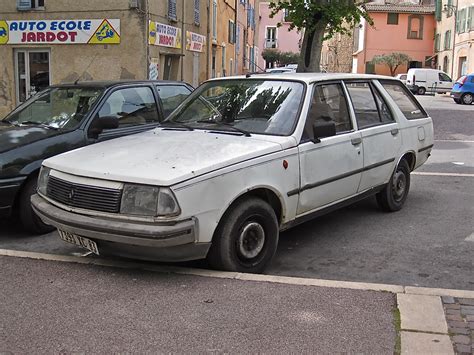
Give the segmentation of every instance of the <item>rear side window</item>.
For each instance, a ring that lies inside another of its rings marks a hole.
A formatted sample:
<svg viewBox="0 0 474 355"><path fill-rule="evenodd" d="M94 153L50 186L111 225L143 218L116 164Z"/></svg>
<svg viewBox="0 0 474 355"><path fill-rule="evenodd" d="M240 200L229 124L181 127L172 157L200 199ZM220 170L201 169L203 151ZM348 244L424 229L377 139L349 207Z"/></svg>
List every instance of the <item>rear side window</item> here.
<svg viewBox="0 0 474 355"><path fill-rule="evenodd" d="M190 95L191 91L186 86L182 85L166 85L162 86L157 86L158 93L161 100L163 108L163 113L165 119L179 104L183 102L185 98Z"/></svg>
<svg viewBox="0 0 474 355"><path fill-rule="evenodd" d="M424 118L429 117L424 110L405 86L401 83L393 81L380 81L383 86L388 93L396 103L402 112L408 120L415 119Z"/></svg>
<svg viewBox="0 0 474 355"><path fill-rule="evenodd" d="M393 118L390 111L382 98L376 90L371 87L370 83L366 82L351 82L346 83L355 112L358 128L361 129L377 125L394 122Z"/></svg>

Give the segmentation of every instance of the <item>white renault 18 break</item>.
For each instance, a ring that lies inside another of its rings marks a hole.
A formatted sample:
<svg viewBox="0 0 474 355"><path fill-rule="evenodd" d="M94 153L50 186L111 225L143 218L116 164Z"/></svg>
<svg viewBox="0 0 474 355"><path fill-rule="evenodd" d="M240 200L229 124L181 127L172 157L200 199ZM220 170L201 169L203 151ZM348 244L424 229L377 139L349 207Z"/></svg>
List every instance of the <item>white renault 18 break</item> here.
<svg viewBox="0 0 474 355"><path fill-rule="evenodd" d="M256 75L211 80L204 83L172 113L170 117L154 130L78 149L44 161L38 183L38 194L32 197L33 207L44 222L56 226L62 239L86 248L98 254L164 261L181 261L207 257L211 267L243 272L260 272L268 265L276 250L280 231L327 212L374 194L382 210L396 211L403 207L410 187L410 172L426 162L433 145L433 122L401 81L389 77L351 74L292 74Z"/></svg>

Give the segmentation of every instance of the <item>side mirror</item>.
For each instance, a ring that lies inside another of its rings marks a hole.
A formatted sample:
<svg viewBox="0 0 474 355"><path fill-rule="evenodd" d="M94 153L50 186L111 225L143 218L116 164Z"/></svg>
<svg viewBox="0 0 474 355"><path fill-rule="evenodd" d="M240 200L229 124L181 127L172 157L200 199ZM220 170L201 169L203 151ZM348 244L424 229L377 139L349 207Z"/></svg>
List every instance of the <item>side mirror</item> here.
<svg viewBox="0 0 474 355"><path fill-rule="evenodd" d="M316 120L313 124L314 143L318 143L320 142L320 138L328 137L336 135L336 126L334 121L332 120L327 121L323 120Z"/></svg>
<svg viewBox="0 0 474 355"><path fill-rule="evenodd" d="M88 132L90 137L95 138L97 138L100 133L105 129L114 129L119 127L119 120L117 117L113 116L106 116L102 117L96 116L93 120L91 124Z"/></svg>

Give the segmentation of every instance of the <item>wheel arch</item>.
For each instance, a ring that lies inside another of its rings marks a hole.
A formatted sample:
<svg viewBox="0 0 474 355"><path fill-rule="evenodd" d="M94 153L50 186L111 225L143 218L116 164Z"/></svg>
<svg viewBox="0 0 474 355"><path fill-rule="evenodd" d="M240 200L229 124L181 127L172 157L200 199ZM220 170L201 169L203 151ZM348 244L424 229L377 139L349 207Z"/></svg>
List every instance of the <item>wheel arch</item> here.
<svg viewBox="0 0 474 355"><path fill-rule="evenodd" d="M400 165L399 164L402 160L406 160L410 168L410 171L413 171L416 165L416 155L414 151L408 151L401 155L401 156L398 161L396 166Z"/></svg>

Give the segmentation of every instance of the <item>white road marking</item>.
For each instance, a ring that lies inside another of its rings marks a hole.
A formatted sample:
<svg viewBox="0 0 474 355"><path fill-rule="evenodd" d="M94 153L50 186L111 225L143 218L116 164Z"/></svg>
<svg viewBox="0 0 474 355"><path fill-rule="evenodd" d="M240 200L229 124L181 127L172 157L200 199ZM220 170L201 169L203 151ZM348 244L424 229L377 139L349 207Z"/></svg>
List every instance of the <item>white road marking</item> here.
<svg viewBox="0 0 474 355"><path fill-rule="evenodd" d="M442 142L459 143L474 143L474 140L458 140L454 139L450 140L451 139L444 139L446 140L440 139L442 140L434 140L434 142Z"/></svg>
<svg viewBox="0 0 474 355"><path fill-rule="evenodd" d="M474 242L474 232L472 233L467 237L466 236L465 241Z"/></svg>
<svg viewBox="0 0 474 355"><path fill-rule="evenodd" d="M453 164L458 165L463 165L466 163L462 162L452 162Z"/></svg>
<svg viewBox="0 0 474 355"><path fill-rule="evenodd" d="M443 176L462 177L474 177L474 174L466 173L453 173L433 172L412 172L411 175L430 176Z"/></svg>

